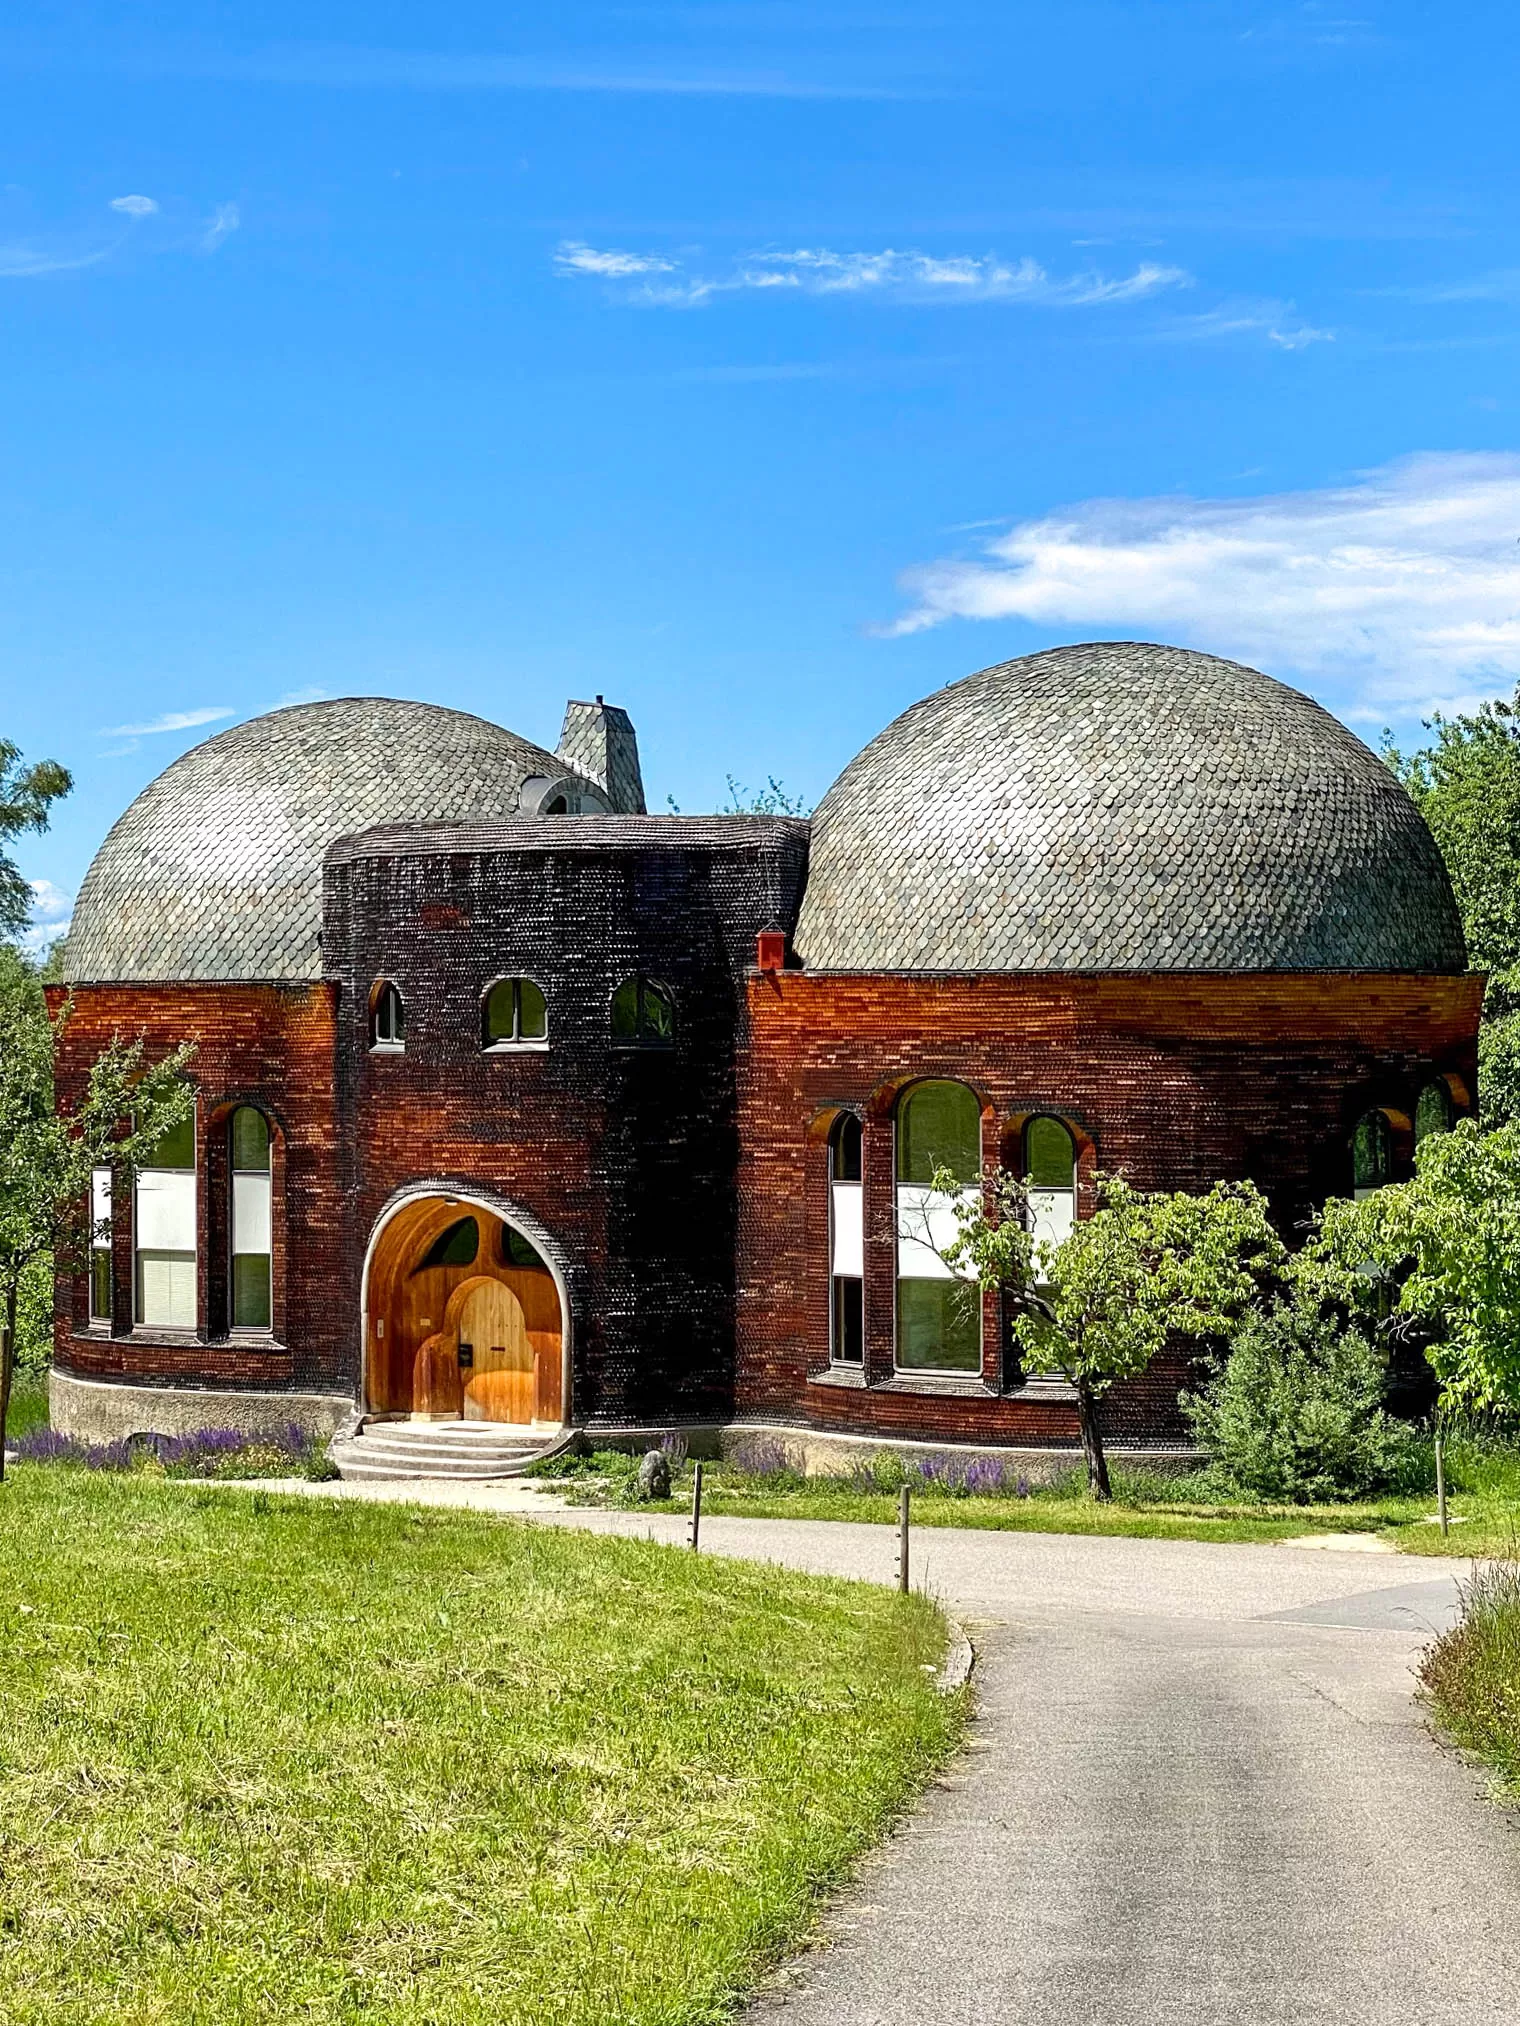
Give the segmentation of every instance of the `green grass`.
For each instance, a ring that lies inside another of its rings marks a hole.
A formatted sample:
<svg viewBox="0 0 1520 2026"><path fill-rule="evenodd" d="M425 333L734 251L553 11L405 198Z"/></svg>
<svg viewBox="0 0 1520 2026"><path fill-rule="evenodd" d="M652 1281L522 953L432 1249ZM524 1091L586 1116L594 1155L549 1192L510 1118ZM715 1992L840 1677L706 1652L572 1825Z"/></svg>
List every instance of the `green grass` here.
<svg viewBox="0 0 1520 2026"><path fill-rule="evenodd" d="M535 2026L668 2026L716 2020L808 1923L817 1897L876 1838L956 1745L961 1709L932 1687L944 1623L925 1599L637 1543L596 1539L464 1513L213 1490L23 1463L0 1496L8 1575L0 1601L0 2016L9 2026L286 2021Z"/></svg>
<svg viewBox="0 0 1520 2026"><path fill-rule="evenodd" d="M1318 1505L1274 1504L1243 1498L1201 1471L1179 1476L1116 1467L1112 1472L1115 1499L1099 1506L1087 1494L1084 1472L1072 1471L1021 1496L952 1491L911 1474L913 1524L979 1529L1224 1542L1269 1542L1323 1533L1375 1533L1403 1551L1460 1556L1504 1551L1520 1533L1520 1451L1512 1445L1469 1437L1449 1444L1448 1465L1452 1527L1448 1537L1429 1521L1436 1504L1433 1491ZM704 1512L721 1516L896 1523L902 1467L884 1453L849 1478L812 1477L785 1469L745 1470L727 1462L705 1465ZM637 1458L602 1451L590 1457L557 1459L536 1473L562 1480L557 1486L579 1503L630 1504ZM690 1465L676 1472L671 1509L690 1499Z"/></svg>
<svg viewBox="0 0 1520 2026"><path fill-rule="evenodd" d="M1421 1662L1421 1681L1437 1718L1452 1740L1493 1767L1498 1775L1500 1794L1509 1799L1520 1797L1520 1564L1513 1556L1481 1564L1464 1587L1459 1622L1428 1649Z"/></svg>
<svg viewBox="0 0 1520 2026"><path fill-rule="evenodd" d="M46 1376L17 1371L14 1379L7 1421L7 1439L11 1442L48 1424L49 1408Z"/></svg>

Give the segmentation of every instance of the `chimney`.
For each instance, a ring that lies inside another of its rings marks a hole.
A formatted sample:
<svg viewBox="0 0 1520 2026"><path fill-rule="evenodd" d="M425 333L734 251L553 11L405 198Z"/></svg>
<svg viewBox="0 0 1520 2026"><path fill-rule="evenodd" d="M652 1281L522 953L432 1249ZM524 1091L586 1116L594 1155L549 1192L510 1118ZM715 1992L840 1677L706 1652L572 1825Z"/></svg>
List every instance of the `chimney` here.
<svg viewBox="0 0 1520 2026"><path fill-rule="evenodd" d="M599 694L593 702L571 700L567 705L561 736L556 752L567 768L602 787L615 813L646 814L636 734L628 714L619 707L607 706Z"/></svg>

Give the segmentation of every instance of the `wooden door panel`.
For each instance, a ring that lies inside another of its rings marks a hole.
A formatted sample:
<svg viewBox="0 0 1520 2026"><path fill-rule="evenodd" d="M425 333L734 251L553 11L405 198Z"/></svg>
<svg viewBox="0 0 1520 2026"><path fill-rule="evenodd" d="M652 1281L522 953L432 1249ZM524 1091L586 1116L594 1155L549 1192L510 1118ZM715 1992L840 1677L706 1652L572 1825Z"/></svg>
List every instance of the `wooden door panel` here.
<svg viewBox="0 0 1520 2026"><path fill-rule="evenodd" d="M459 1313L458 1342L472 1345L473 1362L464 1374L464 1418L526 1423L534 1418L534 1363L522 1303L514 1289L495 1277L472 1286Z"/></svg>

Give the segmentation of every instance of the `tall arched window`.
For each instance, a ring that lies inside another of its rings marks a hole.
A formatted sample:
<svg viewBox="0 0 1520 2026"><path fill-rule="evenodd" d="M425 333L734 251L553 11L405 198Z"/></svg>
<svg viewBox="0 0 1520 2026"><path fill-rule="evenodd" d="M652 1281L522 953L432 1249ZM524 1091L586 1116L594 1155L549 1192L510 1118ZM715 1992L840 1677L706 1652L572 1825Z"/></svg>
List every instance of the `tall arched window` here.
<svg viewBox="0 0 1520 2026"><path fill-rule="evenodd" d="M89 1318L91 1323L109 1323L113 1315L112 1224L111 1200L112 1172L108 1166L92 1169L91 1186L91 1237L89 1291Z"/></svg>
<svg viewBox="0 0 1520 2026"><path fill-rule="evenodd" d="M496 981L487 992L484 1007L483 1039L486 1049L506 1049L525 1046L542 1046L547 1040L547 1009L544 994L535 981L526 977L512 977Z"/></svg>
<svg viewBox="0 0 1520 2026"><path fill-rule="evenodd" d="M1414 1135L1416 1146L1432 1135L1449 1132L1454 1122L1454 1107L1449 1089L1443 1081L1435 1080L1423 1087L1417 1101L1414 1122Z"/></svg>
<svg viewBox="0 0 1520 2026"><path fill-rule="evenodd" d="M1357 1121L1352 1140L1353 1190L1355 1200L1361 1200L1386 1184L1390 1180L1392 1160L1392 1134L1386 1114L1379 1109L1367 1112Z"/></svg>
<svg viewBox="0 0 1520 2026"><path fill-rule="evenodd" d="M907 1371L980 1372L982 1353L982 1303L976 1283L947 1266L941 1254L958 1235L957 1202L979 1194L981 1165L981 1122L978 1098L966 1085L948 1081L929 1081L912 1086L900 1101L897 1120L897 1366ZM951 1192L936 1191L933 1178L947 1170L958 1186Z"/></svg>
<svg viewBox="0 0 1520 2026"><path fill-rule="evenodd" d="M1076 1182L1076 1145L1070 1132L1061 1120L1050 1116L1031 1118L1024 1130L1024 1165L1029 1191L1029 1218L1031 1233L1037 1246L1052 1250L1069 1236L1075 1220Z"/></svg>
<svg viewBox="0 0 1520 2026"><path fill-rule="evenodd" d="M674 1040L674 999L669 987L641 974L625 978L613 994L611 1013L613 1038L622 1045L642 1047L667 1047Z"/></svg>
<svg viewBox="0 0 1520 2026"><path fill-rule="evenodd" d="M266 1117L253 1106L240 1106L233 1112L229 1126L231 1185L231 1325L234 1330L268 1330L272 1323L272 1180L271 1135Z"/></svg>
<svg viewBox="0 0 1520 2026"><path fill-rule="evenodd" d="M856 1367L863 1365L863 1136L860 1118L847 1111L836 1120L830 1135L831 1354L835 1362Z"/></svg>
<svg viewBox="0 0 1520 2026"><path fill-rule="evenodd" d="M194 1332L198 1321L196 1150L196 1127L193 1113L160 1139L148 1161L137 1171L134 1190L135 1320L144 1326Z"/></svg>
<svg viewBox="0 0 1520 2026"><path fill-rule="evenodd" d="M387 980L377 985L372 994L370 1016L370 1042L372 1050L378 1052L402 1052L405 1046L405 1007L399 989Z"/></svg>

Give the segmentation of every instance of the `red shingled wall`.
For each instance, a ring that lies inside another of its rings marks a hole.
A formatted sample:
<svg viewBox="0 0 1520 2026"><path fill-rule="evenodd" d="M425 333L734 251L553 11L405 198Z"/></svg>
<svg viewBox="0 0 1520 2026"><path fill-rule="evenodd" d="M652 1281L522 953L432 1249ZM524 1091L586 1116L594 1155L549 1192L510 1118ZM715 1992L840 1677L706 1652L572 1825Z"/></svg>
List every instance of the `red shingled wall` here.
<svg viewBox="0 0 1520 2026"><path fill-rule="evenodd" d="M893 1106L903 1084L927 1076L968 1081L984 1100L984 1158L1018 1160L1019 1128L1031 1112L1059 1113L1076 1131L1083 1195L1096 1165L1148 1188L1202 1189L1217 1179L1254 1178L1288 1232L1327 1194L1350 1187L1349 1138L1357 1116L1376 1104L1409 1119L1419 1088L1435 1074L1447 1076L1463 1108L1474 1090L1481 978L1334 974L1014 976L877 976L789 971L749 978L750 1039L741 1061L737 1403L740 1414L878 1434L1007 1443L1071 1442L1076 1428L1071 1406L1018 1398L1016 1373L1004 1370L997 1316L989 1301L981 1382L894 1378ZM865 1115L866 1379L828 1372L828 1126L841 1105ZM1157 1440L1181 1433L1174 1399L1184 1368L1157 1366L1147 1379L1115 1391L1108 1416L1115 1435ZM1408 1160L1408 1135L1395 1131L1397 1157Z"/></svg>

